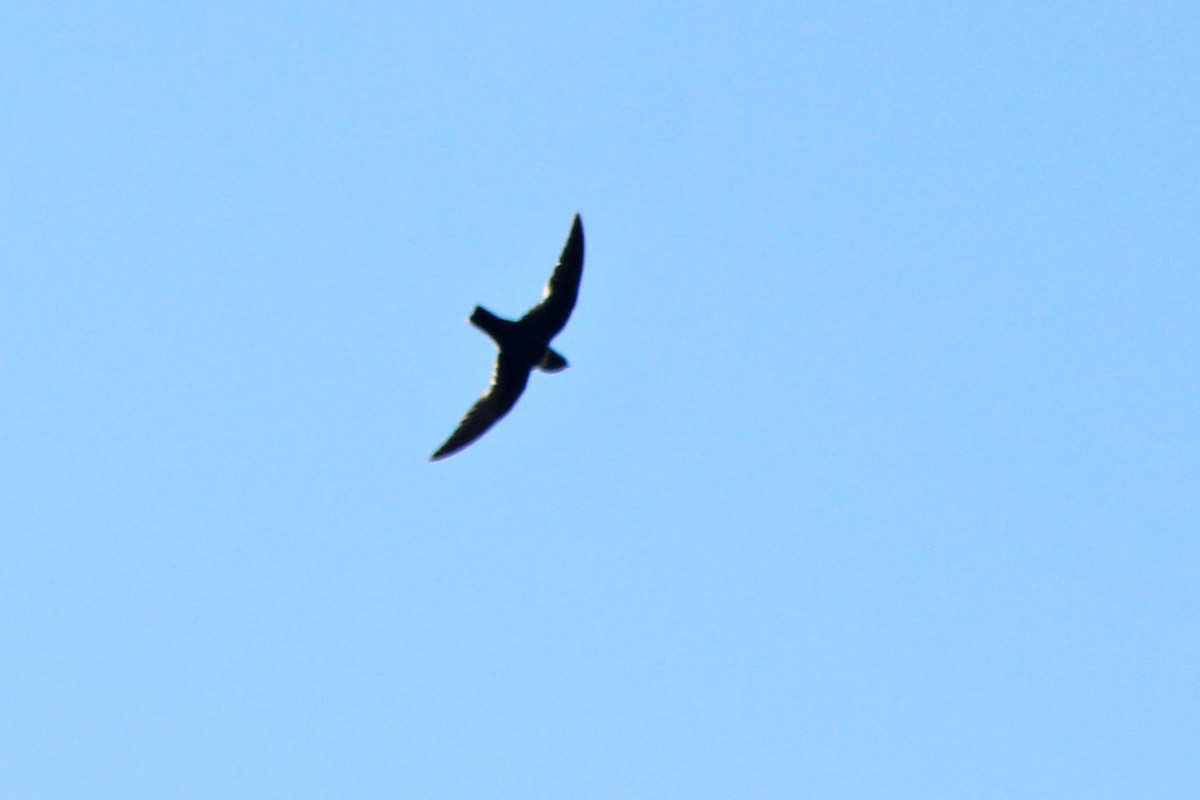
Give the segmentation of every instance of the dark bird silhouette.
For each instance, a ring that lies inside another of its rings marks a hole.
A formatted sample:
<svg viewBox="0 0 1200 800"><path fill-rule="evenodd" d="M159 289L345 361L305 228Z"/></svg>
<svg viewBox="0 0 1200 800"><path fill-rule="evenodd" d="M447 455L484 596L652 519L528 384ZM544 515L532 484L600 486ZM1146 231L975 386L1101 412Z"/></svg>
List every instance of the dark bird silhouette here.
<svg viewBox="0 0 1200 800"><path fill-rule="evenodd" d="M490 386L467 413L453 434L431 457L431 461L442 459L468 446L511 410L526 387L531 371L535 368L547 372L559 372L568 366L567 359L549 347L550 341L563 329L575 305L582 274L584 255L584 236L580 216L576 214L569 236L557 265L546 287L542 301L516 322L504 319L477 305L468 321L490 336L499 348Z"/></svg>

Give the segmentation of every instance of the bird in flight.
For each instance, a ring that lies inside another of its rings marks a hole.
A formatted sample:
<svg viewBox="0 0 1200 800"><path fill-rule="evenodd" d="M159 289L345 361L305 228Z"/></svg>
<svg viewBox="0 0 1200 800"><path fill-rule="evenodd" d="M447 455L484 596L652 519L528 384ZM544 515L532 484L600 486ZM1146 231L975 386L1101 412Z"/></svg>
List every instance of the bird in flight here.
<svg viewBox="0 0 1200 800"><path fill-rule="evenodd" d="M542 301L517 321L506 320L477 305L468 320L492 338L499 349L490 385L465 416L453 434L430 458L435 461L449 456L470 445L513 408L526 386L531 372L535 368L547 372L559 372L568 366L566 359L548 346L550 341L563 329L575 305L582 274L584 255L584 235L580 216L576 214L564 249L546 287Z"/></svg>

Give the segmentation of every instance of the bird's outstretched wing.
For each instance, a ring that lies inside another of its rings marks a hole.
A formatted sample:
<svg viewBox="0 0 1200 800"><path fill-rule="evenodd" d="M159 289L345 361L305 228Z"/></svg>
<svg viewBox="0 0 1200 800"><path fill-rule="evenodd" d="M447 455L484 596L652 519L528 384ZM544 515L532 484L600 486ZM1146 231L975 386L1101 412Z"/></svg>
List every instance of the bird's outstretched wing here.
<svg viewBox="0 0 1200 800"><path fill-rule="evenodd" d="M490 386L466 414L453 434L431 457L431 461L442 459L464 448L473 442L512 409L527 384L530 371L529 367L513 361L501 352L496 361Z"/></svg>
<svg viewBox="0 0 1200 800"><path fill-rule="evenodd" d="M584 234L580 216L576 214L569 236L556 267L545 289L543 300L519 321L548 340L558 333L565 325L575 305L582 275L584 256Z"/></svg>

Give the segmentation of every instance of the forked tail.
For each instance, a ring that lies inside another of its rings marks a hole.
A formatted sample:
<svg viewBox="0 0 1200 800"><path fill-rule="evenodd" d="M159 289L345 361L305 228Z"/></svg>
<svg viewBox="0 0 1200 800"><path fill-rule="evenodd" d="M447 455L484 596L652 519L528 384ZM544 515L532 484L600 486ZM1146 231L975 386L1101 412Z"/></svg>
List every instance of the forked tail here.
<svg viewBox="0 0 1200 800"><path fill-rule="evenodd" d="M469 318L470 322L475 326L489 335L497 344L501 344L507 329L513 327L515 323L497 316L481 306L477 306Z"/></svg>

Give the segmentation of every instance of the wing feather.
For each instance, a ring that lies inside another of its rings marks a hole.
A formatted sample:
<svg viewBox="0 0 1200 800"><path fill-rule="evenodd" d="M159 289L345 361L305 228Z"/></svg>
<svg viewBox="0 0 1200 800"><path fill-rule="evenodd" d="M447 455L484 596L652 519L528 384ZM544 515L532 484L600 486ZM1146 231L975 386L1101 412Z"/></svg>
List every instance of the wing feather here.
<svg viewBox="0 0 1200 800"><path fill-rule="evenodd" d="M574 308L581 280L584 257L584 234L580 216L576 213L569 236L556 267L545 288L543 300L519 321L535 329L549 341L564 327Z"/></svg>
<svg viewBox="0 0 1200 800"><path fill-rule="evenodd" d="M431 457L431 461L442 459L466 447L477 439L513 408L528 382L530 369L507 358L502 351L497 359L490 386L466 414L453 434Z"/></svg>

